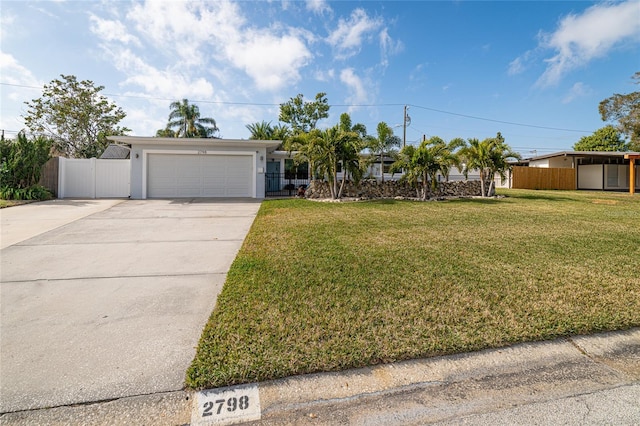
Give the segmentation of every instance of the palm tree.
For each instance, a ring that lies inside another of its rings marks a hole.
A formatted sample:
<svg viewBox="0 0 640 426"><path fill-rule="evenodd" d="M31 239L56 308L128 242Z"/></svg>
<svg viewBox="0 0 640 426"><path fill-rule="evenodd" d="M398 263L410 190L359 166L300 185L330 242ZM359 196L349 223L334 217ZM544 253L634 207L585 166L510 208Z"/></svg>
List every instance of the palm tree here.
<svg viewBox="0 0 640 426"><path fill-rule="evenodd" d="M170 104L171 111L169 117L169 121L167 125L167 129L171 129L176 128L175 133L176 137L193 138L215 138L219 130L214 119L205 117L200 117L200 112L198 106L190 104L187 99L183 99L181 102L177 101Z"/></svg>
<svg viewBox="0 0 640 426"><path fill-rule="evenodd" d="M505 143L502 136L499 132L495 138L488 138L480 142L477 138L469 139L469 145L460 150L460 154L465 164L463 172L466 178L470 170L478 170L480 175L482 197L486 197L492 192L494 184L494 177L497 172L504 179L505 173L511 166L507 159L521 159L520 155L512 151L510 147ZM486 191L485 190L487 179L492 179Z"/></svg>
<svg viewBox="0 0 640 426"><path fill-rule="evenodd" d="M249 137L250 140L271 140L274 134L274 130L271 125L271 122L262 121L251 124L245 126L251 133Z"/></svg>
<svg viewBox="0 0 640 426"><path fill-rule="evenodd" d="M252 140L279 140L283 142L277 147L278 150L283 149L288 139L291 135L290 129L285 125L280 123L274 126L271 125L271 122L261 121L244 126L251 132L249 139Z"/></svg>
<svg viewBox="0 0 640 426"><path fill-rule="evenodd" d="M472 138L468 140L469 144L461 149L460 154L464 161L464 168L463 172L466 178L468 176L468 172L472 170L478 170L480 174L481 189L482 197L486 197L485 186L485 180L487 179L491 161L490 152L492 148L490 145L494 143L493 139L486 139L481 142L476 138Z"/></svg>
<svg viewBox="0 0 640 426"><path fill-rule="evenodd" d="M419 157L416 152L416 148L412 145L405 145L398 154L396 161L391 165L390 170L392 174L398 172L404 172L400 180L401 182L405 182L416 188L416 194L417 198L423 198L420 189L419 182L422 175L418 161Z"/></svg>
<svg viewBox="0 0 640 426"><path fill-rule="evenodd" d="M308 162L310 171L314 177L328 180L331 197L335 199L341 197L347 179L350 178L357 182L362 176L364 171L364 165L359 155L364 146L363 142L366 129L363 125L359 124L352 126L348 115L343 115L338 125L325 130L313 129L306 133L301 133L290 138L289 148L296 153L294 159L297 163ZM338 169L341 164L343 171L342 183L338 179Z"/></svg>
<svg viewBox="0 0 640 426"><path fill-rule="evenodd" d="M464 142L460 139L455 139L447 143L439 137L435 136L425 140L416 148L410 145L404 147L400 153L398 160L392 166L392 173L401 169L405 170L405 174L402 179L417 187L417 197L425 200L428 192L429 182L431 182L431 191L435 192L438 186L437 177L439 173L447 178L451 167L459 164L458 156L454 151ZM418 187L418 183L421 183L422 191Z"/></svg>
<svg viewBox="0 0 640 426"><path fill-rule="evenodd" d="M399 147L401 143L401 139L398 137L393 135L393 129L384 122L380 122L377 126L377 137L371 137L369 140L369 149L373 155L379 155L381 175L381 182L384 182L384 158L385 154L389 154L395 147Z"/></svg>

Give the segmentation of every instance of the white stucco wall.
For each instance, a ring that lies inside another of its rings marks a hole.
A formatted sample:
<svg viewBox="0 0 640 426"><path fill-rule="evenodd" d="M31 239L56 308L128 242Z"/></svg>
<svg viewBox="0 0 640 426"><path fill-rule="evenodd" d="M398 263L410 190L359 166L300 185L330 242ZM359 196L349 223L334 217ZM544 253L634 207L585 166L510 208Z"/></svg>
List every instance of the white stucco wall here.
<svg viewBox="0 0 640 426"><path fill-rule="evenodd" d="M603 190L603 164L596 164L592 165L578 165L578 189L586 189Z"/></svg>

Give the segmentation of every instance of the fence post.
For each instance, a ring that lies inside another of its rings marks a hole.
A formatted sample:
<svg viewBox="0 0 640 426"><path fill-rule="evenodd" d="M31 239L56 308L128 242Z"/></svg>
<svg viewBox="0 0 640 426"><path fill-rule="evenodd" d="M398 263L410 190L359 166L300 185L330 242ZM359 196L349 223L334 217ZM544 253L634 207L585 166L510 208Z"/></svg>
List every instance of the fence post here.
<svg viewBox="0 0 640 426"><path fill-rule="evenodd" d="M66 158L62 157L59 157L58 180L58 199L63 199L65 196L65 185L66 181L65 177L66 173Z"/></svg>

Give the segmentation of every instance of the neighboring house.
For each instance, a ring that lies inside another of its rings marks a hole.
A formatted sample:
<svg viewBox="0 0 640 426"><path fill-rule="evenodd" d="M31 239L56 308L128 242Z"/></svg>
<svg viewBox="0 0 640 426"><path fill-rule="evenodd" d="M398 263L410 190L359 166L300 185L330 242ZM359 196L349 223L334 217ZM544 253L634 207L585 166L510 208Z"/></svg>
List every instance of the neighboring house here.
<svg viewBox="0 0 640 426"><path fill-rule="evenodd" d="M130 197L134 199L196 197L234 197L265 198L265 176L267 165L267 152L274 150L282 141L236 140L197 138L166 138L152 137L110 136L109 140L131 146L130 163Z"/></svg>
<svg viewBox="0 0 640 426"><path fill-rule="evenodd" d="M100 159L130 159L130 153L131 149L127 146L116 144L110 144L105 150L100 157Z"/></svg>
<svg viewBox="0 0 640 426"><path fill-rule="evenodd" d="M576 189L596 190L630 191L630 180L633 158L639 156L640 153L606 152L600 151L564 151L530 158L528 162L528 167L547 168L559 168L563 169L570 168L575 170ZM640 178L637 164L633 164L633 172L636 190L640 189Z"/></svg>

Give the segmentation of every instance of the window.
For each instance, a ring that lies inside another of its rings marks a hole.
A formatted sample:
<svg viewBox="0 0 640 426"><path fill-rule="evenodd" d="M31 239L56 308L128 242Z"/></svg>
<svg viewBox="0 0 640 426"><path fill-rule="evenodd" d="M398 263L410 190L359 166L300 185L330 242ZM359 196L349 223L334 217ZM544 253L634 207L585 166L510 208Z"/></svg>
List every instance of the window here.
<svg viewBox="0 0 640 426"><path fill-rule="evenodd" d="M309 166L307 162L302 163L296 166L296 165L293 159L285 159L285 179L308 179L309 173Z"/></svg>

